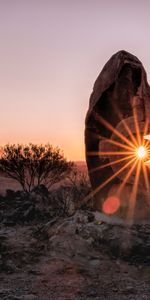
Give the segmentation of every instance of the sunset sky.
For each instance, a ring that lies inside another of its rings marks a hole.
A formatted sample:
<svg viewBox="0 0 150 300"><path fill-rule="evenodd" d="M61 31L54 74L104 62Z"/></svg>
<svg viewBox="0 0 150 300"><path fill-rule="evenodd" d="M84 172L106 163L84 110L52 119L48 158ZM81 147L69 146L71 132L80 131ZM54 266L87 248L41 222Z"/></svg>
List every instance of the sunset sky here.
<svg viewBox="0 0 150 300"><path fill-rule="evenodd" d="M124 1L118 0L50 0L0 0L0 105L0 144L11 143L25 143L29 142L42 143L50 143L61 148L68 159L75 160L84 160L84 121L89 102L89 98L95 81L103 66L112 54L122 49L126 50L134 54L142 61L147 72L149 81L150 79L150 0L128 0Z"/></svg>

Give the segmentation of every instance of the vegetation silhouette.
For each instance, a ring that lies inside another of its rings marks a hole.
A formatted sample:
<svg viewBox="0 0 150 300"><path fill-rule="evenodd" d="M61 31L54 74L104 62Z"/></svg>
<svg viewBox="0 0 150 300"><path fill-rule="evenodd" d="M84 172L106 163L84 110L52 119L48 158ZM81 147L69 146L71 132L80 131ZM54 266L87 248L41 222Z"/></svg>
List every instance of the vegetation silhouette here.
<svg viewBox="0 0 150 300"><path fill-rule="evenodd" d="M25 192L31 192L35 187L39 187L43 183L48 189L55 183L62 179L72 170L73 166L73 162L67 161L62 151L58 147L54 147L49 144L43 145L39 145L31 143L27 145L22 144L12 145L8 144L1 148L0 168L0 172L7 177L17 181Z"/></svg>

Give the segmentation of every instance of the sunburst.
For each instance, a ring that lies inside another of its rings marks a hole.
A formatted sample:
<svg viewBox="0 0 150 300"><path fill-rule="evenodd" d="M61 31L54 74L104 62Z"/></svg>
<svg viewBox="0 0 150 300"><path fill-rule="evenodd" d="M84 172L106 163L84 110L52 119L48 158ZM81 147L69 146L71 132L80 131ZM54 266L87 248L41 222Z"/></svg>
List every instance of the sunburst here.
<svg viewBox="0 0 150 300"><path fill-rule="evenodd" d="M128 216L127 214L128 219L132 220L133 218L136 201L139 181L141 174L143 174L144 181L146 189L148 192L150 189L148 174L148 162L150 162L150 135L148 135L148 131L149 123L147 119L146 121L142 135L140 128L136 110L134 107L133 112L135 131L135 136L124 119L122 122L126 131L127 136L115 128L106 120L102 117L96 113L93 114L96 120L116 136L120 141L109 138L111 139L98 135L97 134L97 138L104 141L117 147L117 151L91 151L86 154L89 156L95 156L107 158L109 157L111 161L102 165L96 167L90 170L90 173L96 172L107 167L112 166L119 165L121 162L121 167L112 175L103 182L84 199L84 201L89 200L93 196L94 196L109 183L115 178L119 175L125 170L127 171L125 176L116 193L118 197L119 197L126 185L126 184L130 177L134 173L134 181L131 193L129 198ZM117 159L112 160L115 155Z"/></svg>

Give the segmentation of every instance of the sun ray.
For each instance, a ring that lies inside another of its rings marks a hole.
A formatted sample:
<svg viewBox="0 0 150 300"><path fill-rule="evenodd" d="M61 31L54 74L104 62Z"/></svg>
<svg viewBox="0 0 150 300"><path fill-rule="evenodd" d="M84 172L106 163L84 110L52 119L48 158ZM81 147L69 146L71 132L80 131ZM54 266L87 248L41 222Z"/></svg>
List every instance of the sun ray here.
<svg viewBox="0 0 150 300"><path fill-rule="evenodd" d="M118 116L123 125L130 137L134 145L137 147L138 145L137 141L131 130L126 121L123 117L123 116L120 112L118 108L118 107L115 106L114 108L116 113L117 113Z"/></svg>
<svg viewBox="0 0 150 300"><path fill-rule="evenodd" d="M127 132L129 135L132 141L131 143L133 143L133 146L131 147L135 147L138 146L137 140L136 139L132 133L130 128L128 126L125 120L123 118L122 122L127 131Z"/></svg>
<svg viewBox="0 0 150 300"><path fill-rule="evenodd" d="M123 119L122 122L124 125L124 126L126 129L135 147L138 147L138 143L131 130L127 125L126 121Z"/></svg>
<svg viewBox="0 0 150 300"><path fill-rule="evenodd" d="M145 123L143 135L143 141L146 134L147 135L149 123L149 122L148 118Z"/></svg>
<svg viewBox="0 0 150 300"><path fill-rule="evenodd" d="M148 157L150 154L150 140L146 138L147 136L147 131L148 127L147 130L145 127L143 135L143 144L145 148L146 146ZM147 128L149 123L150 122L147 122Z"/></svg>
<svg viewBox="0 0 150 300"><path fill-rule="evenodd" d="M110 162L105 164L94 168L89 171L89 173L92 173L99 170L104 168L110 166L120 163L133 157L135 155L129 155L131 156L127 156L123 158L115 160L116 161Z"/></svg>
<svg viewBox="0 0 150 300"><path fill-rule="evenodd" d="M127 150L131 150L130 151L136 148L135 147L134 145L131 147L123 144L119 142L112 139L104 138L100 138L106 142L111 143L109 144L113 144L117 146L118 146Z"/></svg>
<svg viewBox="0 0 150 300"><path fill-rule="evenodd" d="M127 132L129 135L134 145L134 146L138 146L137 140L136 139L132 133L131 129L129 128L127 124L125 119L123 119L122 122L124 126L127 131Z"/></svg>
<svg viewBox="0 0 150 300"><path fill-rule="evenodd" d="M130 141L121 133L115 128L107 121L101 116L100 116L96 113L94 114L96 119L97 120L102 124L108 129L114 133L120 138L127 144L131 146L132 147L135 145Z"/></svg>
<svg viewBox="0 0 150 300"><path fill-rule="evenodd" d="M142 164L143 173L145 182L146 189L149 191L150 186L149 185L149 181L148 177L147 168L144 162Z"/></svg>
<svg viewBox="0 0 150 300"><path fill-rule="evenodd" d="M118 190L117 189L117 194L119 197L123 189L129 178L133 172L138 162L138 160L137 158L129 170L121 184Z"/></svg>
<svg viewBox="0 0 150 300"><path fill-rule="evenodd" d="M142 138L142 142L143 146L147 147L149 144L150 143L149 140L145 139L146 135L147 135L149 124L149 120L146 120L145 124Z"/></svg>
<svg viewBox="0 0 150 300"><path fill-rule="evenodd" d="M117 171L117 172L107 179L97 187L97 188L84 198L83 203L87 202L91 197L92 195L92 197L96 194L111 181L121 173L132 163L134 163L132 162L136 159L135 156L132 160L127 163Z"/></svg>
<svg viewBox="0 0 150 300"><path fill-rule="evenodd" d="M96 136L94 137L100 141L103 140L111 144L113 144L119 147L123 148L127 150L131 150L130 151L136 148L136 146L134 144L131 146L126 145L118 141L112 140L114 139L108 138L106 137L96 133L92 133L93 136Z"/></svg>
<svg viewBox="0 0 150 300"><path fill-rule="evenodd" d="M138 163L136 171L135 178L133 186L129 200L129 208L127 216L127 219L131 221L133 220L135 206L137 193L138 186L140 174L141 166L141 160L139 160Z"/></svg>
<svg viewBox="0 0 150 300"><path fill-rule="evenodd" d="M127 124L125 119L123 119L121 120L123 125L124 125L124 127L129 135L134 145L134 146L138 146L137 140L136 139L133 134L131 130Z"/></svg>
<svg viewBox="0 0 150 300"><path fill-rule="evenodd" d="M123 155L128 155L132 154L130 155L135 155L135 151L130 152L124 151L112 151L108 152L94 151L90 151L92 152L87 152L87 155L90 156L106 156L110 155L108 156Z"/></svg>
<svg viewBox="0 0 150 300"><path fill-rule="evenodd" d="M146 140L144 140L143 143L144 147L146 147L150 150L149 144L150 146L150 141Z"/></svg>

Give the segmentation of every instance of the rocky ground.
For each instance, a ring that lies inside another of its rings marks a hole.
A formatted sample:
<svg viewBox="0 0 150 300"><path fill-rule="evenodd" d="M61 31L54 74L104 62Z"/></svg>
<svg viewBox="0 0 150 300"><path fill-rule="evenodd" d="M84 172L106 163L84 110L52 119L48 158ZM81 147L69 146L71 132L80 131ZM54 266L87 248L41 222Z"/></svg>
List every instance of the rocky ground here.
<svg viewBox="0 0 150 300"><path fill-rule="evenodd" d="M94 212L86 210L79 210L69 217L49 215L47 210L42 210L43 218L40 214L41 207L30 201L24 197L22 205L18 193L15 194L15 200L11 206L10 204L14 195L9 191L8 201L1 197L0 215L1 219L0 238L0 300L80 300L97 299L124 300L131 299L135 300L150 299L150 234L150 225L148 224L126 227L119 225L109 224L103 221L96 221Z"/></svg>

